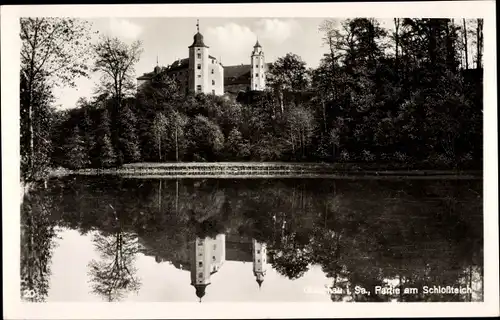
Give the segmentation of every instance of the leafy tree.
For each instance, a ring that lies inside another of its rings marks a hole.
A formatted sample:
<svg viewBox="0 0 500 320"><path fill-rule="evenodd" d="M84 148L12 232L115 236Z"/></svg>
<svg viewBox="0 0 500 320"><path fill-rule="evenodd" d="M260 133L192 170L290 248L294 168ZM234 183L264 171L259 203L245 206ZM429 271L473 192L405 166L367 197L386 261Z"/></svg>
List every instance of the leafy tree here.
<svg viewBox="0 0 500 320"><path fill-rule="evenodd" d="M193 159L198 159L204 161L212 161L217 159L224 146L224 137L218 125L205 117L205 116L199 115L191 120L188 126L188 131L187 135Z"/></svg>
<svg viewBox="0 0 500 320"><path fill-rule="evenodd" d="M136 270L133 264L138 250L136 242L138 237L124 232L118 228L115 232L110 235L105 235L102 233L98 233L94 236L93 241L96 248L101 253L101 260L92 260L89 264L89 273L91 280L93 292L100 295L108 301L118 301L124 297L127 292L139 290L141 283L139 279L134 274Z"/></svg>
<svg viewBox="0 0 500 320"><path fill-rule="evenodd" d="M241 134L237 128L233 128L230 132L226 140L225 147L229 160L239 160L244 159L249 156L250 152L248 142L244 140Z"/></svg>
<svg viewBox="0 0 500 320"><path fill-rule="evenodd" d="M38 121L45 122L44 117L38 118L37 114L43 113L49 101L48 94L54 85L67 85L74 86L74 81L76 77L89 75L87 64L89 57L86 50L90 39L89 23L80 19L57 18L21 18L20 22L21 28L20 36L21 40L21 112L22 130L21 134L27 142L21 145L25 161L23 179L35 179L41 161L37 161L36 157L47 154L38 149L35 141L42 131L35 131L43 126Z"/></svg>
<svg viewBox="0 0 500 320"><path fill-rule="evenodd" d="M121 109L119 115L118 124L118 128L114 129L117 131L118 141L117 155L119 164L134 162L138 161L141 156L140 152L140 148L135 126L136 126L136 120L135 116L133 112L127 104L124 104Z"/></svg>
<svg viewBox="0 0 500 320"><path fill-rule="evenodd" d="M102 72L100 92L110 92L116 100L118 108L120 108L123 97L128 93L135 89L134 76L134 64L138 62L142 52L141 43L140 41L133 42L130 46L116 38L111 38L107 36L101 36L98 43L92 47L96 58L93 71Z"/></svg>
<svg viewBox="0 0 500 320"><path fill-rule="evenodd" d="M162 161L162 141L164 140L168 125L168 121L164 114L162 113L157 113L156 117L154 119L152 128L154 137L157 142L158 154L159 161Z"/></svg>
<svg viewBox="0 0 500 320"><path fill-rule="evenodd" d="M64 148L66 152L67 157L65 160L65 167L72 169L78 169L85 168L90 162L88 155L88 151L84 140L81 134L78 126L75 126L69 137L67 139Z"/></svg>
<svg viewBox="0 0 500 320"><path fill-rule="evenodd" d="M309 81L308 73L306 67L306 63L298 56L289 52L288 54L280 58L270 66L267 76L268 76L268 83L272 90L277 94L282 114L284 111L284 92L296 92L304 90L308 87Z"/></svg>

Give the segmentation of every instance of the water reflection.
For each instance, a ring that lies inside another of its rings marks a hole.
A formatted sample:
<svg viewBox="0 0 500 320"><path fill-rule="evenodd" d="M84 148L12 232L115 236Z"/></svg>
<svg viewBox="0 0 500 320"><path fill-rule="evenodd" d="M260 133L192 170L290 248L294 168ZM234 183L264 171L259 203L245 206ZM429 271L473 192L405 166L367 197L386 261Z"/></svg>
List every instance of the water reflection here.
<svg viewBox="0 0 500 320"><path fill-rule="evenodd" d="M68 177L51 181L47 189L25 200L23 211L23 258L25 262L23 276L32 289L37 282L39 297L46 296L51 276L34 269L49 265L53 248L50 242L56 226L80 231L81 237L90 236L96 253L88 263L89 290L108 301L128 300L131 293L143 294L142 282L137 273L148 274L144 266L136 267L136 259L142 255L190 273L185 285L193 287L193 296L203 302L224 283L253 275L257 288L270 286L284 297L288 294L285 286L273 287L278 281L262 283L270 272L295 283L320 267L328 282L315 289L330 297L330 301L482 301L483 244L482 237L482 181L474 180L359 181L318 179L289 180L193 180L120 179L116 177ZM245 273L228 274L223 271L233 262L252 264L252 270ZM436 290L430 294L434 287L471 288L457 294ZM270 299L280 301L280 294L274 294Z"/></svg>
<svg viewBox="0 0 500 320"><path fill-rule="evenodd" d="M22 206L22 210L24 213L21 217L21 250L20 265L21 279L21 298L26 301L33 302L44 302L47 298L49 287L49 280L51 273L50 262L54 246L55 230L54 232L55 222L49 219L50 215L50 207L51 203L50 199L43 199L43 192L25 196Z"/></svg>

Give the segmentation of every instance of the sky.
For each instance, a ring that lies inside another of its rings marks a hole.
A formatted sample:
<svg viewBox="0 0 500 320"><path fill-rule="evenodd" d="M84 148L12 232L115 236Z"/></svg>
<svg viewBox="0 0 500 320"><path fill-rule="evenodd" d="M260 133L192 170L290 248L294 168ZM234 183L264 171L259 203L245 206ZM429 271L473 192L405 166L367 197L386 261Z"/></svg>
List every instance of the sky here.
<svg viewBox="0 0 500 320"><path fill-rule="evenodd" d="M330 296L325 289L324 285L331 285L332 280L327 278L320 266L313 266L300 278L292 281L276 272L270 265L266 265L266 273L261 290L256 282L252 262L226 261L219 271L211 276L211 283L206 289L206 294L203 298L204 302L230 301L235 302L270 302L274 301L287 302L331 302ZM93 259L99 260L99 254L96 250L92 241L92 234L81 235L77 230L61 229L58 233L58 237L51 263L50 289L48 293L47 302L99 302L103 299L91 292L88 264ZM197 302L198 298L191 283L190 272L178 269L168 262L156 263L154 257L139 253L134 265L137 269L135 276L141 280L141 286L138 293L132 292L126 297L126 301L141 302Z"/></svg>
<svg viewBox="0 0 500 320"><path fill-rule="evenodd" d="M203 18L199 20L200 32L204 35L205 44L209 46L209 53L222 61L223 65L249 64L251 51L257 39L263 47L266 61L271 62L290 52L297 54L306 62L308 67L317 67L321 58L326 51L322 43L322 36L318 29L319 24L325 19L320 18ZM142 41L143 52L139 61L134 68L138 77L146 72L152 71L158 58L160 65L167 65L180 58L188 58L188 46L192 44L194 35L196 31L196 18L100 18L98 19L89 19L94 30L100 33L116 37L128 43L138 40ZM77 79L77 88L64 88L55 91L57 108L73 108L79 97L91 97L94 85L99 79L99 75L95 74L89 79Z"/></svg>

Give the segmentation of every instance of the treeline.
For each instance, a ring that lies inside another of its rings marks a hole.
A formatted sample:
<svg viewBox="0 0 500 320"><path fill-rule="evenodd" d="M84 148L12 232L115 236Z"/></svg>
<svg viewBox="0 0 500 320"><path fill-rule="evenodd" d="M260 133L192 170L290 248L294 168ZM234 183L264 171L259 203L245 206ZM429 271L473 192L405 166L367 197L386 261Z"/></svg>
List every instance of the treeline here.
<svg viewBox="0 0 500 320"><path fill-rule="evenodd" d="M104 75L100 94L89 100L81 100L74 110L57 113L52 120L50 143L50 165L73 168L110 167L137 161L293 161L396 162L412 167L477 168L482 167L482 20L468 21L455 21L448 19L394 19L394 27L390 30L382 28L375 19L358 18L341 21L326 20L320 27L328 50L317 69L309 69L299 56L290 53L274 62L268 72L268 91L242 93L236 98L201 95L187 96L179 92L177 82L161 72L136 94L132 92L133 64L140 58L140 43L128 46L115 39L103 39L95 47L95 69Z"/></svg>

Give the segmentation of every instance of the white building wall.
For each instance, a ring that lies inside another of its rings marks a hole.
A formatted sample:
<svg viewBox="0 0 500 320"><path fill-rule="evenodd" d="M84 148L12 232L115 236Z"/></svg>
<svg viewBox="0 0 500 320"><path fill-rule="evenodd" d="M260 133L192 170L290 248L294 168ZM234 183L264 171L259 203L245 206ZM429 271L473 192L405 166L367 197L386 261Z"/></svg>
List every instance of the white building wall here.
<svg viewBox="0 0 500 320"><path fill-rule="evenodd" d="M210 93L217 95L223 95L224 93L224 71L223 67L217 59L210 59L209 71L210 73L210 79L209 83L210 87Z"/></svg>
<svg viewBox="0 0 500 320"><path fill-rule="evenodd" d="M263 280L263 276L265 275L266 268L265 268L267 261L267 248L266 244L262 243L259 242L254 239L253 241L252 239L253 249L253 270L258 280Z"/></svg>
<svg viewBox="0 0 500 320"><path fill-rule="evenodd" d="M206 285L210 284L211 264L211 254L212 252L210 247L211 243L208 239L196 238L195 243L195 258L194 264L191 268L191 280L193 285Z"/></svg>
<svg viewBox="0 0 500 320"><path fill-rule="evenodd" d="M255 47L251 57L251 90L258 91L264 91L266 84L266 80L265 75L266 71L264 54L261 47Z"/></svg>

